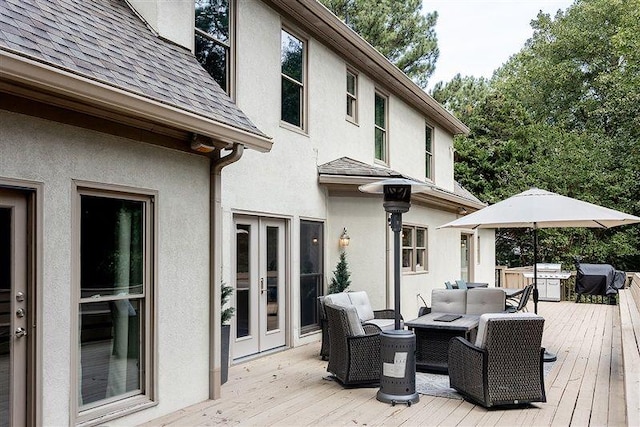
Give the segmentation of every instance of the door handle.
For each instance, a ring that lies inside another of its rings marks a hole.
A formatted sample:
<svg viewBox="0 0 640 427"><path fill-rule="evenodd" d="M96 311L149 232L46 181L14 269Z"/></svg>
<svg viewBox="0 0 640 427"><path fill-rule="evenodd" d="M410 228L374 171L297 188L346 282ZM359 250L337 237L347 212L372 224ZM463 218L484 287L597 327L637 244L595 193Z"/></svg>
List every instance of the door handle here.
<svg viewBox="0 0 640 427"><path fill-rule="evenodd" d="M265 290L264 283L264 278L261 278L260 281L260 286L261 294L264 294Z"/></svg>
<svg viewBox="0 0 640 427"><path fill-rule="evenodd" d="M17 328L15 332L16 338L20 338L25 336L27 335L27 331L24 328L20 327L18 328Z"/></svg>

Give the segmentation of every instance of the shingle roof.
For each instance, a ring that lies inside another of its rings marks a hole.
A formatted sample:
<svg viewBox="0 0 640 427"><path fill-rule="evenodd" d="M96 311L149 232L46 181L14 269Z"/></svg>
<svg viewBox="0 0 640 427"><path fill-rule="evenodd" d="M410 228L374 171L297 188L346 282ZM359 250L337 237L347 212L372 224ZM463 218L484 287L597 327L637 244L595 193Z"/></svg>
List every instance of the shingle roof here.
<svg viewBox="0 0 640 427"><path fill-rule="evenodd" d="M24 56L49 65L204 117L261 136L265 136L233 102L201 66L191 52L158 37L131 9L123 0L2 0L0 11L0 49Z"/></svg>

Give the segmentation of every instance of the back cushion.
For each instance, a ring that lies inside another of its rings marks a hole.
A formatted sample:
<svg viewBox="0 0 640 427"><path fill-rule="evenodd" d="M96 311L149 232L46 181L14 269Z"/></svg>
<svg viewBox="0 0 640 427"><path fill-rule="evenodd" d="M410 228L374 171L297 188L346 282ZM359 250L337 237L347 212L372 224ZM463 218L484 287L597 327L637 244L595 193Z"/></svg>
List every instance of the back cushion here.
<svg viewBox="0 0 640 427"><path fill-rule="evenodd" d="M484 349L486 345L487 333L487 324L491 321L523 319L531 319L542 318L534 313L485 313L480 316L479 321L478 329L476 337L475 346Z"/></svg>
<svg viewBox="0 0 640 427"><path fill-rule="evenodd" d="M367 294L365 291L348 292L347 294L352 304L356 309L359 317L362 322L369 320L374 319L374 313Z"/></svg>
<svg viewBox="0 0 640 427"><path fill-rule="evenodd" d="M349 336L359 336L366 335L355 307L353 306L345 306L344 309L346 313L348 322L349 330Z"/></svg>
<svg viewBox="0 0 640 427"><path fill-rule="evenodd" d="M477 315L488 313L497 313L504 312L505 308L505 293L502 289L490 288L477 288L467 290L467 301L466 314Z"/></svg>
<svg viewBox="0 0 640 427"><path fill-rule="evenodd" d="M432 292L432 312L441 313L449 313L466 314L466 296L467 290L451 289L434 289Z"/></svg>
<svg viewBox="0 0 640 427"><path fill-rule="evenodd" d="M350 306L351 302L349 296L346 292L336 293L327 295L324 299L324 303L343 307Z"/></svg>

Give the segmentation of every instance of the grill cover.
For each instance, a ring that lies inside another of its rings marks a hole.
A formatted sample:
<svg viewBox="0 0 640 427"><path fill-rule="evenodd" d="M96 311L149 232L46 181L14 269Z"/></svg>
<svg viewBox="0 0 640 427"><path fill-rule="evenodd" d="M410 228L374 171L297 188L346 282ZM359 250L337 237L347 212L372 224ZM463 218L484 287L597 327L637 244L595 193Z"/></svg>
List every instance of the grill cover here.
<svg viewBox="0 0 640 427"><path fill-rule="evenodd" d="M575 289L576 293L586 295L604 295L602 296L614 295L624 286L625 276L624 272L616 270L613 266L606 264L594 264L576 263L577 277L576 275Z"/></svg>

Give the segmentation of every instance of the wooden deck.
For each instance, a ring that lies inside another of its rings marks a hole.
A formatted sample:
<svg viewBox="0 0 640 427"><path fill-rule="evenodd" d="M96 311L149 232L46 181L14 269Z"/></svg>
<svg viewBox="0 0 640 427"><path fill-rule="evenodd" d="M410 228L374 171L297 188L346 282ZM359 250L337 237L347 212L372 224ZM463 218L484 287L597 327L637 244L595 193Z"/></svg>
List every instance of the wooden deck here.
<svg viewBox="0 0 640 427"><path fill-rule="evenodd" d="M539 302L539 313L546 318L543 345L559 358L545 379L547 402L514 409L500 410L488 410L465 401L421 395L419 402L409 407L402 405L393 406L375 400L377 388L344 389L337 383L324 379L327 375L325 363L318 358L319 343L284 351L230 367L229 382L223 386L221 399L201 403L151 422L149 426L194 426L217 425L262 426L342 425L347 426L410 426L419 425L470 426L474 425L523 426L626 426L619 309L616 305Z"/></svg>

